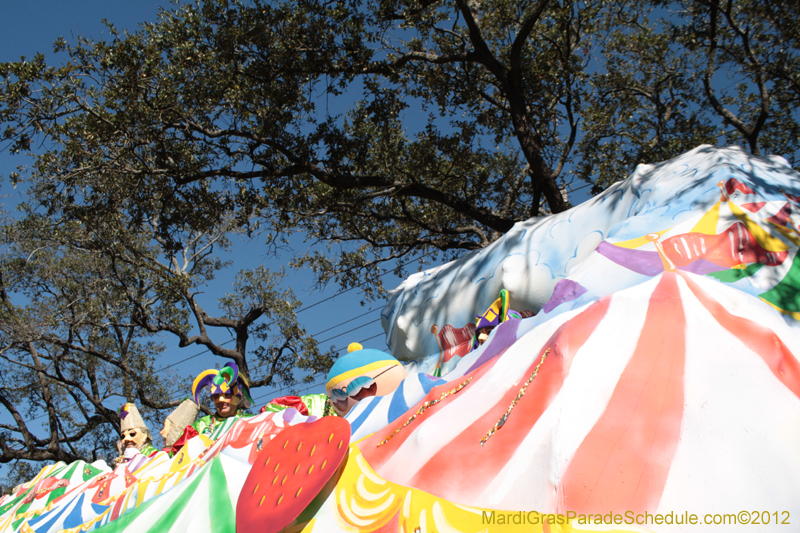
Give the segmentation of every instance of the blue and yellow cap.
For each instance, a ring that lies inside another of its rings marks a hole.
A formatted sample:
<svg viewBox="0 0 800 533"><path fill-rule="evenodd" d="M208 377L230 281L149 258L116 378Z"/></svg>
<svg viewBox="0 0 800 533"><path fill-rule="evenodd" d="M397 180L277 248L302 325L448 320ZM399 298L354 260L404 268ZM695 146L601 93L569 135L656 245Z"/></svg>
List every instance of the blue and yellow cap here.
<svg viewBox="0 0 800 533"><path fill-rule="evenodd" d="M388 353L374 349L355 349L342 357L334 363L327 376L326 391L329 391L344 380L350 379L365 374L370 371L395 365L400 366L401 364L398 360Z"/></svg>

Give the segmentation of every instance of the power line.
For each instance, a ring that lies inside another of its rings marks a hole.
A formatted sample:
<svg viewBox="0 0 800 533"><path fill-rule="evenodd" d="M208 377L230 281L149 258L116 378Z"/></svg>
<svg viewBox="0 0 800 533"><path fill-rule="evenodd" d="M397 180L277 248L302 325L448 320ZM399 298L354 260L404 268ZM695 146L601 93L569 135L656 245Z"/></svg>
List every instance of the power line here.
<svg viewBox="0 0 800 533"><path fill-rule="evenodd" d="M290 384L269 392L258 397L260 399L270 396L273 396L277 393L297 385L302 385L302 383ZM363 343L381 336L384 334L380 333L355 342ZM31 422L48 416L48 413L45 413L26 421ZM306 389L325 383L325 380L307 386ZM340 348L334 348L334 351L340 352L348 348L347 346ZM169 401L176 401L185 395L180 394ZM200 354L196 354L193 358ZM255 397L254 402L257 400Z"/></svg>
<svg viewBox="0 0 800 533"><path fill-rule="evenodd" d="M274 390L270 392L260 396L257 398L253 398L254 402L258 400L272 396L273 397L277 397L274 395L298 384L292 384L290 385L286 385L279 389ZM309 388L324 384L327 381L324 379L316 383L310 384L306 387L307 391Z"/></svg>
<svg viewBox="0 0 800 533"><path fill-rule="evenodd" d="M352 290L359 288L369 283L365 282L348 289L346 289L320 301L298 310L296 314L314 307ZM208 348L202 351L176 362L170 364L154 371L154 373L158 373L193 359L207 353L212 353ZM375 308L360 315L349 319L315 334L316 335L329 331L378 310L380 308ZM347 334L377 322L381 319L378 319L361 325L319 342L320 344ZM435 252L429 252L407 262L400 266L406 266L433 254ZM265 396L273 395L278 392L298 384L291 384L266 394ZM384 335L384 333L379 333L368 338L356 342L363 343ZM31 422L49 416L45 413L28 421ZM220 347L235 341L231 339L220 344ZM382 277L394 271L387 270L378 277ZM334 351L339 352L346 349L346 346L342 348L334 348ZM175 401L183 396L182 394L169 401ZM320 382L311 386L315 386L324 382Z"/></svg>
<svg viewBox="0 0 800 533"><path fill-rule="evenodd" d="M369 314L379 310L379 308L375 308L364 313L360 315L344 321L334 326L332 326L326 329L316 333L311 336L315 337L331 330L353 321L359 318L361 318ZM323 340L318 342L324 342Z"/></svg>
<svg viewBox="0 0 800 533"><path fill-rule="evenodd" d="M256 399L261 399L270 396L294 386L303 384L290 384L262 395L257 398L253 398L255 403ZM357 341L357 342L362 343L366 342L375 338L382 336L384 334L380 333L368 338ZM312 387L320 385L325 383L325 380L306 386L306 390ZM338 352L346 349L346 346L342 348L334 348L334 350Z"/></svg>
<svg viewBox="0 0 800 533"><path fill-rule="evenodd" d="M342 294L363 286L369 282L363 282L363 283L337 293L320 301L306 307L302 307L294 314L298 314L330 300ZM207 349L170 365L164 367L155 371L157 373L200 356L211 351ZM352 318L316 334L312 335L312 337L333 329L351 321L362 317L378 309L377 308L360 315ZM432 254L434 252L429 252L407 262L400 266L406 266L416 261L418 261ZM355 330L352 330L319 342L325 342ZM378 277L382 277L392 272L392 270L387 270ZM234 341L232 339L221 344L223 346ZM268 327L276 323L274 320Z"/></svg>
<svg viewBox="0 0 800 533"><path fill-rule="evenodd" d="M361 287L370 282L366 281L347 289L343 290L331 296L320 301L310 305L306 307L302 307L295 313L298 314L330 300L340 295ZM407 262L400 265L402 267L407 266L407 265L420 260L434 253L435 252L431 251ZM387 270L377 277L382 277L388 274L393 272L393 270Z"/></svg>
<svg viewBox="0 0 800 533"><path fill-rule="evenodd" d="M380 334L373 335L373 336L366 339L361 340L356 342L362 343L379 337L380 337L384 335L384 333L378 333ZM341 351L347 348L345 347L337 350L337 351Z"/></svg>
<svg viewBox="0 0 800 533"><path fill-rule="evenodd" d="M154 371L154 374L170 368L206 353L211 353L209 349L206 349L200 352L182 360ZM224 342L219 346L223 346L229 344L235 340L231 339Z"/></svg>
<svg viewBox="0 0 800 533"><path fill-rule="evenodd" d="M334 336L318 342L319 345L323 343L342 336L357 330L375 323L381 321L378 319L363 324Z"/></svg>
<svg viewBox="0 0 800 533"><path fill-rule="evenodd" d="M312 335L312 337L329 331L379 310L378 307L360 315L344 321ZM154 371L156 373L163 371L200 356L206 353L211 353L210 349L205 349L205 350L181 360ZM318 344L329 341L356 330L379 321L381 319L377 319L357 327L321 341L318 341ZM221 347L234 341L234 338L220 344Z"/></svg>
<svg viewBox="0 0 800 533"><path fill-rule="evenodd" d="M581 190L585 188L594 185L591 183L589 183L575 189L567 190L568 194L569 193L575 192Z"/></svg>

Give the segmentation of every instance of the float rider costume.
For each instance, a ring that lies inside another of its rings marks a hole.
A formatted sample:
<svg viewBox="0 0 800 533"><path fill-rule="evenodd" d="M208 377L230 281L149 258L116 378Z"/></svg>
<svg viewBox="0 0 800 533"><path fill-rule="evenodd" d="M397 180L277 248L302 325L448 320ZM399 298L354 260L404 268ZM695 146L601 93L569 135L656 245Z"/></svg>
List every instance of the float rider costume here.
<svg viewBox="0 0 800 533"><path fill-rule="evenodd" d="M497 298L482 315L476 315L475 328L475 333L473 337L472 350L477 349L485 339L481 339L481 330L488 336L488 332L507 320L512 319L522 319L522 314L510 309L509 305L510 295L506 289L501 289Z"/></svg>
<svg viewBox="0 0 800 533"><path fill-rule="evenodd" d="M174 454L173 447L184 434L186 428L191 426L196 421L199 410L198 406L192 399L187 397L165 420L161 434L164 439L165 445L164 451L172 455ZM182 444L175 449L180 449Z"/></svg>
<svg viewBox="0 0 800 533"><path fill-rule="evenodd" d="M132 430L138 433L138 439L141 439L141 443L133 447L143 456L148 458L158 451L152 444L152 438L148 429L135 404L131 403L125 403L119 411L120 421L120 433L124 435ZM116 463L128 463L132 457L130 452L126 454L122 437L118 444L120 455L117 459Z"/></svg>
<svg viewBox="0 0 800 533"><path fill-rule="evenodd" d="M199 405L199 392L208 385L211 397L218 394L232 394L240 399L236 413L227 417L222 417L217 413L205 416L197 420L192 426L200 435L204 435L214 441L218 440L222 436L240 419L255 416L244 412L240 409L249 407L253 402L249 392L249 384L245 377L239 374L237 365L229 361L221 370L211 369L201 372L193 382L192 395L195 402Z"/></svg>

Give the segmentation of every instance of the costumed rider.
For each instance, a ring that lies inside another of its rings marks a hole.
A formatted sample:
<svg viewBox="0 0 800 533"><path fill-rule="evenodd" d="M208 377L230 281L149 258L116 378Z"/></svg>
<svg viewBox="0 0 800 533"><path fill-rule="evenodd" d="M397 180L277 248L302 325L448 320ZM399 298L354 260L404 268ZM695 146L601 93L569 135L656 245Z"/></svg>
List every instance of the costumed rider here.
<svg viewBox="0 0 800 533"><path fill-rule="evenodd" d="M501 323L510 319L521 319L522 317L519 312L514 311L509 308L509 294L505 289L501 289L497 299L482 315L476 315L476 329L473 339L472 350L475 350L487 340L491 331Z"/></svg>
<svg viewBox="0 0 800 533"><path fill-rule="evenodd" d="M375 349L364 349L359 343L353 343L348 346L348 353L336 361L329 372L326 387L328 397L336 413L343 417L361 400L373 396L383 396L395 391L406 376L405 369L398 360L389 354Z"/></svg>
<svg viewBox="0 0 800 533"><path fill-rule="evenodd" d="M190 398L186 398L182 402L164 421L164 426L160 433L165 442L165 447L163 451L173 454L185 444L184 431L194 423L199 413L199 409L196 403Z"/></svg>
<svg viewBox="0 0 800 533"><path fill-rule="evenodd" d="M144 463L139 459L146 459L159 451L152 444L152 437L135 404L131 403L125 403L119 412L120 420L120 439L116 445L120 455L115 459L116 464L128 463L129 470L136 469L130 466L134 463Z"/></svg>
<svg viewBox="0 0 800 533"><path fill-rule="evenodd" d="M199 392L208 385L216 413L199 418L192 426L200 435L205 435L213 441L217 440L222 436L240 419L255 416L241 411L249 407L253 402L249 392L249 384L246 378L239 373L237 365L233 362L229 362L219 370L213 369L206 370L200 373L193 382L192 391L192 397L199 406Z"/></svg>

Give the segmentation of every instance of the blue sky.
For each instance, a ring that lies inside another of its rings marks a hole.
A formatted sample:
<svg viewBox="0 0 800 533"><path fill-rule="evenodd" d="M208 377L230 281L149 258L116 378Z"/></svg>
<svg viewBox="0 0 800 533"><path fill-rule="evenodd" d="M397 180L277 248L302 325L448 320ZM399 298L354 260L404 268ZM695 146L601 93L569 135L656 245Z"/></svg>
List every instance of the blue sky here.
<svg viewBox="0 0 800 533"><path fill-rule="evenodd" d="M134 30L141 22L156 20L159 7L170 8L170 3L156 0L137 0L133 2L102 0L75 0L69 1L34 0L26 2L12 1L4 2L0 26L0 62L18 61L22 55L31 59L36 52L43 52L51 61L59 58L52 53L52 44L58 36L63 36L68 42L81 35L98 39L109 38L109 32L101 20L106 19L120 29ZM322 347L345 348L349 342L365 340L364 346L380 349L386 349L379 317L383 302L373 302L371 306L361 307L358 290L335 296L339 290L334 286L324 291L314 291L311 274L290 272L286 280L305 307L327 300L298 315L301 322L321 343ZM209 287L204 305L229 291L236 272L241 269L252 268L262 263L276 271L288 261L289 253L277 259L266 256L266 249L258 240L236 243L230 258L235 263ZM162 357L160 367L172 365L180 377L192 377L204 369L225 361L204 353L203 348L195 346L179 349L175 339L163 337L167 350ZM0 152L0 174L5 176L27 160ZM0 192L3 207L10 210L20 199L18 192L3 182ZM254 397L258 403L266 403L271 397L289 392L288 391L254 390ZM302 388L297 392L324 392L324 387L319 385L310 389ZM385 285L391 288L401 281L387 276ZM304 245L300 239L294 243L300 250ZM363 325L350 333L341 334Z"/></svg>
<svg viewBox="0 0 800 533"><path fill-rule="evenodd" d="M171 8L171 3L158 0L138 0L133 3L107 0L32 0L27 2L5 1L0 19L0 62L16 61L22 56L32 58L36 52L43 52L53 61L59 58L52 53L52 44L58 36L63 36L68 42L81 35L98 39L109 38L109 32L101 20L106 19L120 29L134 30L141 22L156 20L159 7ZM332 346L343 349L349 342L367 340L363 343L366 347L386 349L379 317L383 302L373 302L369 307L362 307L357 289L335 297L338 289L334 286L322 292L314 290L312 276L306 272L290 272L286 281L306 307L324 300L324 302L298 315L300 320L325 348ZM266 249L258 240L237 243L230 258L235 262L207 291L208 298L201 303L209 309L219 296L229 291L236 272L241 269L252 268L262 263L275 271L288 262L291 251L276 259L266 255ZM176 339L164 337L163 341L167 347L159 367L172 366L181 378L193 376L202 370L225 361L213 357L198 346L178 349ZM5 176L26 160L0 152L0 174ZM19 200L19 193L4 183L0 191L5 209L11 209ZM257 390L254 395L259 402L273 397L273 391ZM384 278L386 288L392 288L402 281L390 275ZM584 201L588 188L571 198L573 202ZM299 252L305 246L299 238L293 243ZM322 392L323 386L316 386L307 392ZM276 391L282 395L288 391ZM306 392L303 387L298 392Z"/></svg>
<svg viewBox="0 0 800 533"><path fill-rule="evenodd" d="M3 62L17 59L21 56L32 57L35 52L52 53L52 44L59 35L69 39L73 36L84 35L99 38L107 37L108 33L101 21L106 18L121 28L134 28L143 21L155 19L159 6L169 7L169 3L158 0L137 0L133 2L123 2L108 0L30 0L26 1L7 1L3 3L2 16L0 20L0 55Z"/></svg>

